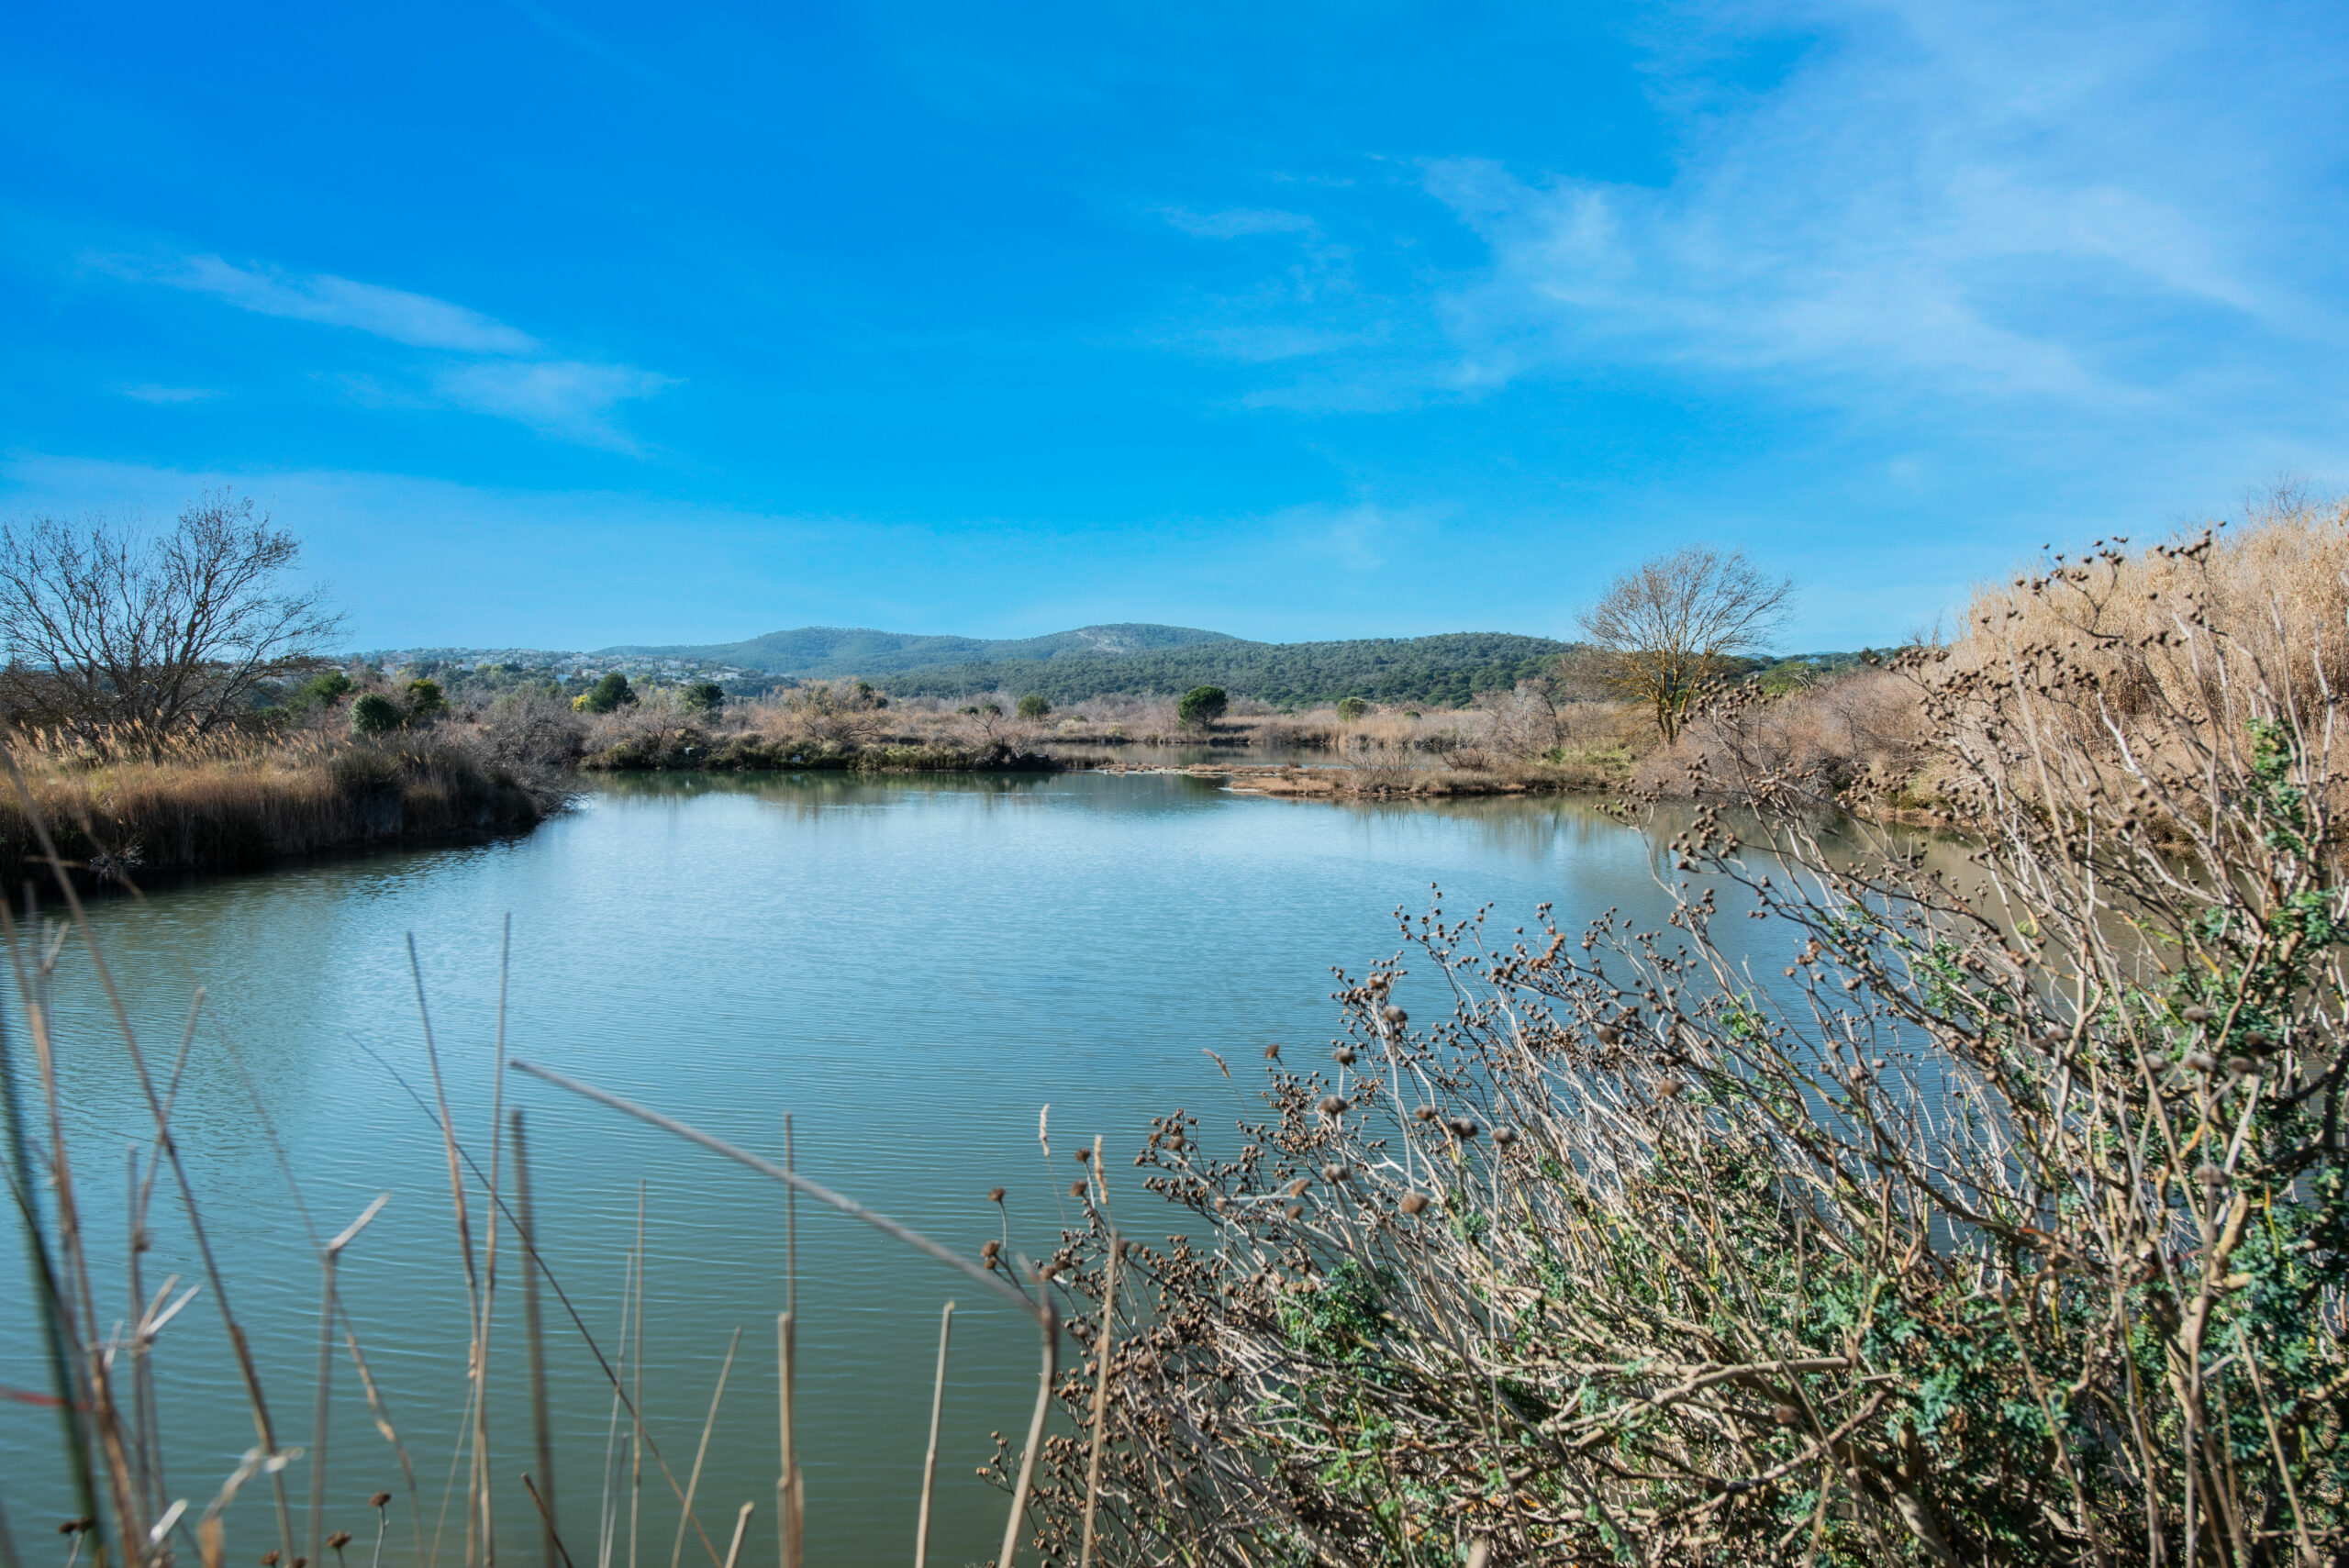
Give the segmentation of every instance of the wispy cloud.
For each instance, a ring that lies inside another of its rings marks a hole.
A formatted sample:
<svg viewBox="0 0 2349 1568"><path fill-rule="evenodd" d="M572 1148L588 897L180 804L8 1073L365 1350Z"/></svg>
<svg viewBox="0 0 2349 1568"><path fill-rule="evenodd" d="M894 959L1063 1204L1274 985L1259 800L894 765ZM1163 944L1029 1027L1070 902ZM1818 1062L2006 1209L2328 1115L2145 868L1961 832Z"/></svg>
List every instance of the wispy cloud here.
<svg viewBox="0 0 2349 1568"><path fill-rule="evenodd" d="M257 314L348 328L407 347L462 357L428 359L410 365L405 378L367 372L332 377L362 402L384 406L449 406L513 421L550 438L636 454L644 449L612 418L618 405L678 384L675 378L627 364L593 362L558 356L538 339L490 316L440 298L326 273L295 273L260 263L234 264L210 253L156 262L118 256L93 258L99 266L116 275L200 294ZM209 392L151 386L123 388L125 395L154 402L190 401Z"/></svg>
<svg viewBox="0 0 2349 1568"><path fill-rule="evenodd" d="M116 389L122 395L135 400L156 405L179 405L206 400L217 395L217 389L173 386L152 384L124 384Z"/></svg>
<svg viewBox="0 0 2349 1568"><path fill-rule="evenodd" d="M611 412L624 400L649 396L677 384L674 378L629 366L556 361L498 360L448 367L439 373L435 384L447 401L460 407L517 421L551 437L629 452L640 450L639 444L609 418Z"/></svg>
<svg viewBox="0 0 2349 1568"><path fill-rule="evenodd" d="M208 295L254 313L352 328L409 346L470 353L525 355L540 353L542 345L528 334L487 316L441 299L326 273L293 274L257 265L239 267L216 255L196 255L162 267L122 269L154 282Z"/></svg>
<svg viewBox="0 0 2349 1568"><path fill-rule="evenodd" d="M1459 386L1490 385L1551 364L1635 361L1738 372L1798 370L1876 384L1890 373L1918 389L2120 401L2150 395L2281 333L2340 339L2340 313L2312 306L2288 257L2323 226L2292 206L2296 189L2324 193L2332 183L2277 163L2339 85L2276 40L2247 42L2239 21L2191 5L2109 9L2002 5L1957 14L1915 3L1826 6L1730 6L1680 11L1674 48L1656 61L1654 92L1689 137L1673 179L1640 186L1453 158L1428 164L1425 184L1489 246L1490 267L1442 301L1442 319L1461 350L1447 374ZM1716 85L1718 62L1766 33L1812 35L1801 64L1765 91Z"/></svg>

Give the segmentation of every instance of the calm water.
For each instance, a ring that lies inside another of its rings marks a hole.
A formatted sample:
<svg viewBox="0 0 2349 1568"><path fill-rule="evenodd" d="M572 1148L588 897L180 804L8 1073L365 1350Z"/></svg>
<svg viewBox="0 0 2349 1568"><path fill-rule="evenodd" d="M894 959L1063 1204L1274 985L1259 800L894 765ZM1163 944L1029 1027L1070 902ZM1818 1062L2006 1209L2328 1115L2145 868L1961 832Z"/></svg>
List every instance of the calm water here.
<svg viewBox="0 0 2349 1568"><path fill-rule="evenodd" d="M1354 808L1250 797L1182 777L1077 775L1022 781L665 780L610 789L520 842L311 864L106 904L95 919L150 1054L167 1063L198 984L210 995L175 1120L287 1444L308 1442L318 1276L305 1222L331 1236L381 1191L394 1200L345 1257L342 1288L423 1487L428 1542L463 1412L464 1297L439 1131L401 1083L430 1095L404 939L414 933L451 1100L470 1146L486 1163L500 921L512 915L509 1048L777 1157L792 1113L801 1168L973 1255L999 1227L987 1188L1007 1185L1015 1248L1048 1251L1082 1141L1100 1134L1129 1229L1154 1229L1129 1161L1152 1115L1187 1106L1210 1136L1252 1110L1265 1042L1319 1048L1332 1031L1330 965L1364 966L1398 946L1391 912L1442 885L1451 912L1488 901L1513 926L1550 900L1567 925L1609 906L1661 926L1646 840L1575 802L1511 800ZM720 1543L740 1502L757 1502L745 1559L773 1561L774 1319L785 1294L781 1190L657 1131L513 1076L506 1101L528 1114L543 1250L594 1332L612 1340L640 1179L650 1217L646 1417L682 1478L733 1329L743 1335L696 1508ZM959 1300L932 1561L991 1556L1001 1498L974 1476L996 1430L1019 1434L1035 1385L1033 1329L964 1278L801 1203L802 1432L811 1562L899 1563L909 1551L940 1304ZM118 1228L127 1150L141 1141L144 1111L94 1003L83 956L68 953L61 992L67 1123L97 1247L101 1312L128 1315ZM252 1439L212 1306L201 1296L164 1334L170 1492L200 1510ZM609 1390L556 1302L548 1302L562 1530L579 1568L591 1568ZM530 1467L518 1284L508 1251L492 1362L492 1438L507 1555L538 1551L519 1471ZM406 1557L407 1511L395 1464L340 1358L327 1523L373 1541L372 1491L398 1493L386 1556ZM0 1493L28 1552L46 1554L72 1503L55 1464L55 1415L0 1399ZM14 1241L0 1283L0 1387L45 1389ZM146 1279L197 1272L167 1183ZM250 1563L275 1540L256 1484L231 1512L231 1562ZM641 1562L667 1563L677 1512L657 1479L645 1487ZM299 1205L251 1110L257 1095L300 1183ZM1036 1135L1047 1103L1053 1155L1047 1168ZM286 1473L297 1507L310 1483L301 1462ZM442 1551L462 1549L461 1507Z"/></svg>

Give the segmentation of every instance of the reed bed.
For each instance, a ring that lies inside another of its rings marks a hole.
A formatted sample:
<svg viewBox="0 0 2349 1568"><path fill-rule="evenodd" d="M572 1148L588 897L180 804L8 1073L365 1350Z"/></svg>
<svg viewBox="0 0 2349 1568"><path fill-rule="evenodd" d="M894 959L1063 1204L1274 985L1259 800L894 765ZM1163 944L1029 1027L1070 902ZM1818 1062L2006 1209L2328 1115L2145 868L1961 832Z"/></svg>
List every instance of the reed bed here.
<svg viewBox="0 0 2349 1568"><path fill-rule="evenodd" d="M17 886L36 857L35 818L53 826L57 851L92 880L117 883L134 872L149 876L253 866L282 857L393 843L525 831L560 806L566 792L540 771L497 761L484 746L451 729L373 737L306 730L284 737L19 737L9 750L24 783L20 794L0 799L0 875Z"/></svg>

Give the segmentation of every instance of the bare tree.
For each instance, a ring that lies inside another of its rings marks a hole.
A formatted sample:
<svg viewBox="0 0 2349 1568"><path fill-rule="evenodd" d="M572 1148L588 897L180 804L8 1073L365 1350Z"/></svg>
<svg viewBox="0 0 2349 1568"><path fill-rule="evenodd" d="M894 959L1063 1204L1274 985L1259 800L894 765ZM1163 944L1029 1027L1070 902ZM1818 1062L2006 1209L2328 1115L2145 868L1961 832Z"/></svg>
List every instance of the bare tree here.
<svg viewBox="0 0 2349 1568"><path fill-rule="evenodd" d="M1613 583L1598 602L1580 616L1580 623L1603 657L1615 687L1650 707L1667 744L1676 738L1690 699L1703 681L1720 673L1730 659L1760 651L1783 621L1793 593L1791 580L1767 578L1738 551L1724 555L1708 547L1695 546L1645 562Z"/></svg>
<svg viewBox="0 0 2349 1568"><path fill-rule="evenodd" d="M252 502L224 491L200 497L182 511L171 531L147 536L102 522L70 522L45 517L0 529L0 711L14 724L86 729L124 725L159 732L211 730L249 709L257 686L320 667L325 644L341 627L318 588L296 589L284 581L299 558L299 540L255 513Z"/></svg>

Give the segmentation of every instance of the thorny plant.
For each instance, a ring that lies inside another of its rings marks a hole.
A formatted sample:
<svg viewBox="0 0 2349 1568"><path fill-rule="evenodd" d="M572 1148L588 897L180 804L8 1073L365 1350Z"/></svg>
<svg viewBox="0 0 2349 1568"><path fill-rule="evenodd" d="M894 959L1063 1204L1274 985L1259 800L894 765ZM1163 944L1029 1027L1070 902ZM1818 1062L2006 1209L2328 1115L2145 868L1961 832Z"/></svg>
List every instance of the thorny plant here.
<svg viewBox="0 0 2349 1568"><path fill-rule="evenodd" d="M1108 1562L1406 1564L1504 1562L2317 1564L2349 1554L2349 1360L2343 1354L2349 1193L2341 1125L2344 891L2326 659L2274 669L2270 651L2182 602L2143 647L2194 678L2134 682L2121 710L2109 663L1983 628L1960 659L1910 661L1935 717L1944 776L1975 831L1956 873L1892 835L1831 840L1799 791L1749 784L1751 820L1707 805L1664 851L1676 906L1668 929L1633 930L1611 913L1575 934L1549 919L1504 934L1486 917L1403 918L1404 954L1341 982L1344 1031L1327 1067L1272 1062L1265 1116L1212 1153L1190 1114L1163 1117L1139 1162L1191 1221L1160 1248L1127 1242L1112 1315L1100 1314L1112 1233L1097 1206L1052 1262L1090 1357L1060 1390L1077 1435L1049 1447L1039 1543L1052 1561L1076 1560L1096 1432L1105 1449L1092 1528ZM1745 965L1741 916L1781 923L1796 960L1765 983ZM1449 998L1433 1027L1412 1028L1399 1002L1409 988ZM1102 1357L1109 1387L1099 1428L1089 1426Z"/></svg>

